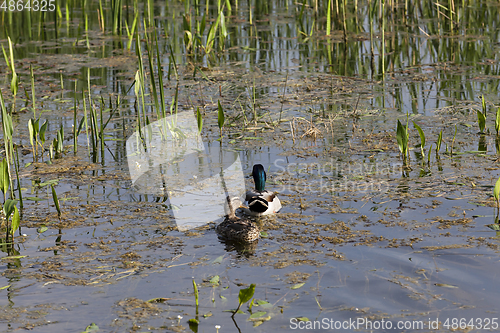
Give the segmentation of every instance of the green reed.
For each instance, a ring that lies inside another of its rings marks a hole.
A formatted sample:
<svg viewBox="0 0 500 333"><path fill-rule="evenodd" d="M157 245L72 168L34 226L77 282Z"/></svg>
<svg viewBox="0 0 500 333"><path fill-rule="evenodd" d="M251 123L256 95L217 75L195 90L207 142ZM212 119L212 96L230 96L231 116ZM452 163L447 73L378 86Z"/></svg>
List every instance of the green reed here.
<svg viewBox="0 0 500 333"><path fill-rule="evenodd" d="M218 125L220 132L220 140L222 144L222 137L223 129L225 122L225 118L224 111L220 102L220 100L218 100Z"/></svg>
<svg viewBox="0 0 500 333"><path fill-rule="evenodd" d="M494 187L493 193L495 200L496 198L497 215L498 217L500 210L500 178L498 178Z"/></svg>
<svg viewBox="0 0 500 333"><path fill-rule="evenodd" d="M13 148L13 126L12 117L7 111L4 100L3 95L0 90L0 103L2 124L3 136L6 160L7 165L7 169L11 191L11 195L13 198L12 185L12 181L10 165L12 160Z"/></svg>
<svg viewBox="0 0 500 333"><path fill-rule="evenodd" d="M61 216L61 211L59 201L53 184L50 184L52 195L53 201L59 217Z"/></svg>
<svg viewBox="0 0 500 333"><path fill-rule="evenodd" d="M495 126L496 136L499 137L500 127L500 107L498 108L497 108L495 120Z"/></svg>
<svg viewBox="0 0 500 333"><path fill-rule="evenodd" d="M420 145L421 152L423 159L425 156L424 150L425 144L425 135L423 131L419 125L413 121L412 121L414 126L417 130L419 134L421 142Z"/></svg>
<svg viewBox="0 0 500 333"><path fill-rule="evenodd" d="M399 149L402 155L403 159L403 162L406 166L409 153L409 141L408 126L406 125L402 125L400 121L398 119L397 124L396 137Z"/></svg>
<svg viewBox="0 0 500 333"><path fill-rule="evenodd" d="M23 208L23 202L22 189L19 177L20 164L19 159L18 151L18 147L16 144L15 149L15 158L14 162L16 177L18 193L18 195L20 203L20 209L22 212Z"/></svg>
<svg viewBox="0 0 500 333"><path fill-rule="evenodd" d="M436 158L438 155L441 147L443 135L443 132L442 129L438 135L438 137L436 143Z"/></svg>

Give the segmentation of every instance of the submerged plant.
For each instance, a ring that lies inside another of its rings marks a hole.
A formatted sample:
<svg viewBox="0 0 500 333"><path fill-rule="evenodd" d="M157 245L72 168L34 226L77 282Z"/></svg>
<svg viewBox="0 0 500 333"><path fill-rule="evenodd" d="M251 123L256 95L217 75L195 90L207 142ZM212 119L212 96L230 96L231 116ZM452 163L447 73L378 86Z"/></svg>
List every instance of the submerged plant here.
<svg viewBox="0 0 500 333"><path fill-rule="evenodd" d="M493 192L493 194L496 200L497 210L497 216L500 211L500 177L499 177L495 185Z"/></svg>
<svg viewBox="0 0 500 333"><path fill-rule="evenodd" d="M497 137L499 136L500 128L500 107L498 108L497 109L495 121L495 128Z"/></svg>

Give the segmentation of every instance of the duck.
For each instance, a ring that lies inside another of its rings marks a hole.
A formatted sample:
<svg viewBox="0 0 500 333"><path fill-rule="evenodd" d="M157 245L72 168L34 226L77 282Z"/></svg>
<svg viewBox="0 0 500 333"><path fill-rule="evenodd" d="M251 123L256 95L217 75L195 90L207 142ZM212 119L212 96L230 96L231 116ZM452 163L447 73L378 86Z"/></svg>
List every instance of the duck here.
<svg viewBox="0 0 500 333"><path fill-rule="evenodd" d="M248 202L248 208L244 208L245 213L254 216L260 216L272 214L279 212L282 207L280 200L275 193L267 190L265 190L266 173L263 166L260 164L253 165L252 175L255 185L255 190L247 191L245 200Z"/></svg>
<svg viewBox="0 0 500 333"><path fill-rule="evenodd" d="M251 243L257 240L260 235L260 231L257 225L247 218L240 218L235 215L235 210L241 207L245 208L242 204L240 197L227 198L225 208L227 214L223 222L216 226L216 231L220 237L228 241L244 243Z"/></svg>

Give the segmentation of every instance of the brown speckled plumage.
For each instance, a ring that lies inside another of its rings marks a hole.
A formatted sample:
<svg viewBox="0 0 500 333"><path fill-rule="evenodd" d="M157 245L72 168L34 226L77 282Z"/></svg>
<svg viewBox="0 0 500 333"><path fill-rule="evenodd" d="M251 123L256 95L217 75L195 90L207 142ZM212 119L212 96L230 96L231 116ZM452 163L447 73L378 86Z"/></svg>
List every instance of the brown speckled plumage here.
<svg viewBox="0 0 500 333"><path fill-rule="evenodd" d="M242 219L238 218L235 214L235 210L241 206L241 200L235 197L229 200L229 211L224 221L217 225L216 230L220 237L232 241L249 243L258 239L260 234L260 230L251 220L247 219Z"/></svg>

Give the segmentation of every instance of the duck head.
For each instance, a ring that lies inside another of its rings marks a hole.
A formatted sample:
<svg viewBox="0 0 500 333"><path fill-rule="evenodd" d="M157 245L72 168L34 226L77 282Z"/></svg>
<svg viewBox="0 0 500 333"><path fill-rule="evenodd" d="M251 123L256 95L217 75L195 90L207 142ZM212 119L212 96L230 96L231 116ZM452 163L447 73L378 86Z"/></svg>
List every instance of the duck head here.
<svg viewBox="0 0 500 333"><path fill-rule="evenodd" d="M261 164L257 164L253 166L252 176L254 180L256 190L260 192L263 192L265 188L266 174L264 168Z"/></svg>

